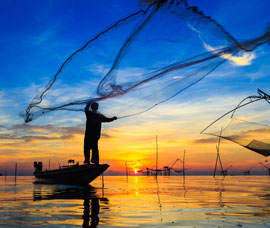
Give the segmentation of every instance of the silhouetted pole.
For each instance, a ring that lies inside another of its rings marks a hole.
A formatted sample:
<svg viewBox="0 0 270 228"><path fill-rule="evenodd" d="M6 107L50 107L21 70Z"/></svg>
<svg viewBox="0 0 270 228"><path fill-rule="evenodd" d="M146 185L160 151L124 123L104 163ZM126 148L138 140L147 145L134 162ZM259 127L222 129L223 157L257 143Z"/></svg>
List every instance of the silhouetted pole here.
<svg viewBox="0 0 270 228"><path fill-rule="evenodd" d="M127 162L125 162L126 172L126 177L128 180L128 171Z"/></svg>
<svg viewBox="0 0 270 228"><path fill-rule="evenodd" d="M217 165L219 155L218 148L216 145L217 153L217 155L215 165L214 172L213 176L215 177Z"/></svg>
<svg viewBox="0 0 270 228"><path fill-rule="evenodd" d="M104 188L104 173L102 173L102 188Z"/></svg>
<svg viewBox="0 0 270 228"><path fill-rule="evenodd" d="M15 163L15 185L16 185L17 171L17 163Z"/></svg>
<svg viewBox="0 0 270 228"><path fill-rule="evenodd" d="M49 158L49 171L50 169L50 162L51 160Z"/></svg>
<svg viewBox="0 0 270 228"><path fill-rule="evenodd" d="M157 172L158 169L158 138L156 134L156 177L157 175L158 170Z"/></svg>
<svg viewBox="0 0 270 228"><path fill-rule="evenodd" d="M6 180L6 169L5 171L5 182Z"/></svg>
<svg viewBox="0 0 270 228"><path fill-rule="evenodd" d="M213 176L215 177L217 166L218 161L219 161L221 168L222 172L223 171L223 167L221 161L219 151L220 147L220 143L222 132L222 127L221 129L219 138L218 145L216 147L217 151L217 155L216 160L214 172Z"/></svg>
<svg viewBox="0 0 270 228"><path fill-rule="evenodd" d="M222 172L223 176L225 176L225 174L222 164L220 156L220 153L219 155L219 159L220 165Z"/></svg>
<svg viewBox="0 0 270 228"><path fill-rule="evenodd" d="M270 175L270 168L265 165L261 162L258 163L265 168L268 172L269 177Z"/></svg>
<svg viewBox="0 0 270 228"><path fill-rule="evenodd" d="M185 151L184 149L183 162L183 176L185 176Z"/></svg>

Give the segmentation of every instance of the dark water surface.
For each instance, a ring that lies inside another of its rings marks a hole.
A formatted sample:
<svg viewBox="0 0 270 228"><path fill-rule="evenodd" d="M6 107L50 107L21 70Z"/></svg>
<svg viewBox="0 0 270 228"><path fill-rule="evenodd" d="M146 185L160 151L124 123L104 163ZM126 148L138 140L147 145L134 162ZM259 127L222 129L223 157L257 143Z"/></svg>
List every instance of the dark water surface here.
<svg viewBox="0 0 270 228"><path fill-rule="evenodd" d="M0 177L0 227L116 227L217 227L270 227L270 178L266 176L229 176L224 179L205 176L186 177L185 181L179 176L162 177L144 176L130 176L127 181L126 177L111 177L105 176L105 186L103 190L100 178L87 187L33 184L34 177L18 177L16 186L14 183L14 177Z"/></svg>

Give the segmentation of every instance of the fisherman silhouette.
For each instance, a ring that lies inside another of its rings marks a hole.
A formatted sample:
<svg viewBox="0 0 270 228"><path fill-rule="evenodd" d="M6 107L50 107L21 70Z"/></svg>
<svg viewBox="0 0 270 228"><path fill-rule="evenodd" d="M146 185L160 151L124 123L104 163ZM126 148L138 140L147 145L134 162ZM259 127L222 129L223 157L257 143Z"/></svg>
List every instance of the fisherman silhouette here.
<svg viewBox="0 0 270 228"><path fill-rule="evenodd" d="M111 122L117 119L117 117L115 116L111 118L106 117L97 111L98 109L98 103L94 102L90 103L92 104L88 103L85 108L86 119L87 117L84 144L84 156L85 158L84 163L90 164L90 150L92 150L92 154L91 161L92 163L97 164L99 163L99 159L98 140L100 139L101 127L101 123L104 122ZM91 104L91 110L90 112L89 108Z"/></svg>

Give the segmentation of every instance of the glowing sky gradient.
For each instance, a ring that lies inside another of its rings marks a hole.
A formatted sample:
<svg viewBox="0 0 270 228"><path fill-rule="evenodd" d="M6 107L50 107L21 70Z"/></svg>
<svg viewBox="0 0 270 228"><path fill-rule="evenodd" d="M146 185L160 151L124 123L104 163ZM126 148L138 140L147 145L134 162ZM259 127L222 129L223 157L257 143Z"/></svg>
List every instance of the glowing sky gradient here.
<svg viewBox="0 0 270 228"><path fill-rule="evenodd" d="M85 118L84 113L79 113L59 111L44 116L28 124L24 124L19 114L43 86L47 84L49 79L63 61L94 34L121 18L126 16L142 7L138 1L111 0L87 1L77 1L73 0L61 1L36 1L32 0L22 1L0 1L1 30L0 43L1 48L0 57L1 66L0 87L0 172L7 170L8 174L12 174L15 162L19 162L19 174L31 174L33 161L43 161L46 169L50 158L52 167L58 167L59 162L62 166L69 158L83 162L83 143ZM159 137L159 163L160 167L167 165L183 155L183 151L186 150L186 159L190 173L197 171L204 172L212 172L215 160L217 139L204 135L200 135L200 131L207 125L221 115L234 107L245 97L256 93L257 87L269 94L269 75L270 45L264 45L251 53L231 59L202 81L166 103L161 105L150 111L138 116L119 120L112 123L103 124L103 135L100 141L100 150L101 162L107 162L111 167L107 174L120 174L125 172L125 160L132 171L144 168L136 161L141 160L147 167L152 168L155 164L155 136ZM223 1L205 0L203 1L190 1L190 5L196 5L202 10L221 24L236 38L241 41L255 37L264 33L269 16L270 1L246 1L242 0L236 1L229 0ZM221 146L221 155L225 167L233 165L234 170L244 170L263 160L263 157L230 142L222 141ZM250 106L240 112L240 116L258 122L268 123L267 118L269 105L262 102ZM203 43L205 50L212 51L212 47ZM93 82L89 82L84 89L91 86Z"/></svg>

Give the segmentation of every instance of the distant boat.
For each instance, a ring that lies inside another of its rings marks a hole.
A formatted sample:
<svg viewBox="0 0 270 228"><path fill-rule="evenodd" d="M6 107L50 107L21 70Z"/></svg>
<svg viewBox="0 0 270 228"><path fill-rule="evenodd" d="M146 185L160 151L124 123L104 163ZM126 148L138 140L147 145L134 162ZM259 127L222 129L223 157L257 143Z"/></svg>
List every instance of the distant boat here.
<svg viewBox="0 0 270 228"><path fill-rule="evenodd" d="M109 166L108 164L88 164L78 165L80 164L73 165L63 166L58 169L48 170L42 170L42 162L34 162L35 171L33 173L39 183L65 184L74 185L87 185L94 180L104 172Z"/></svg>

